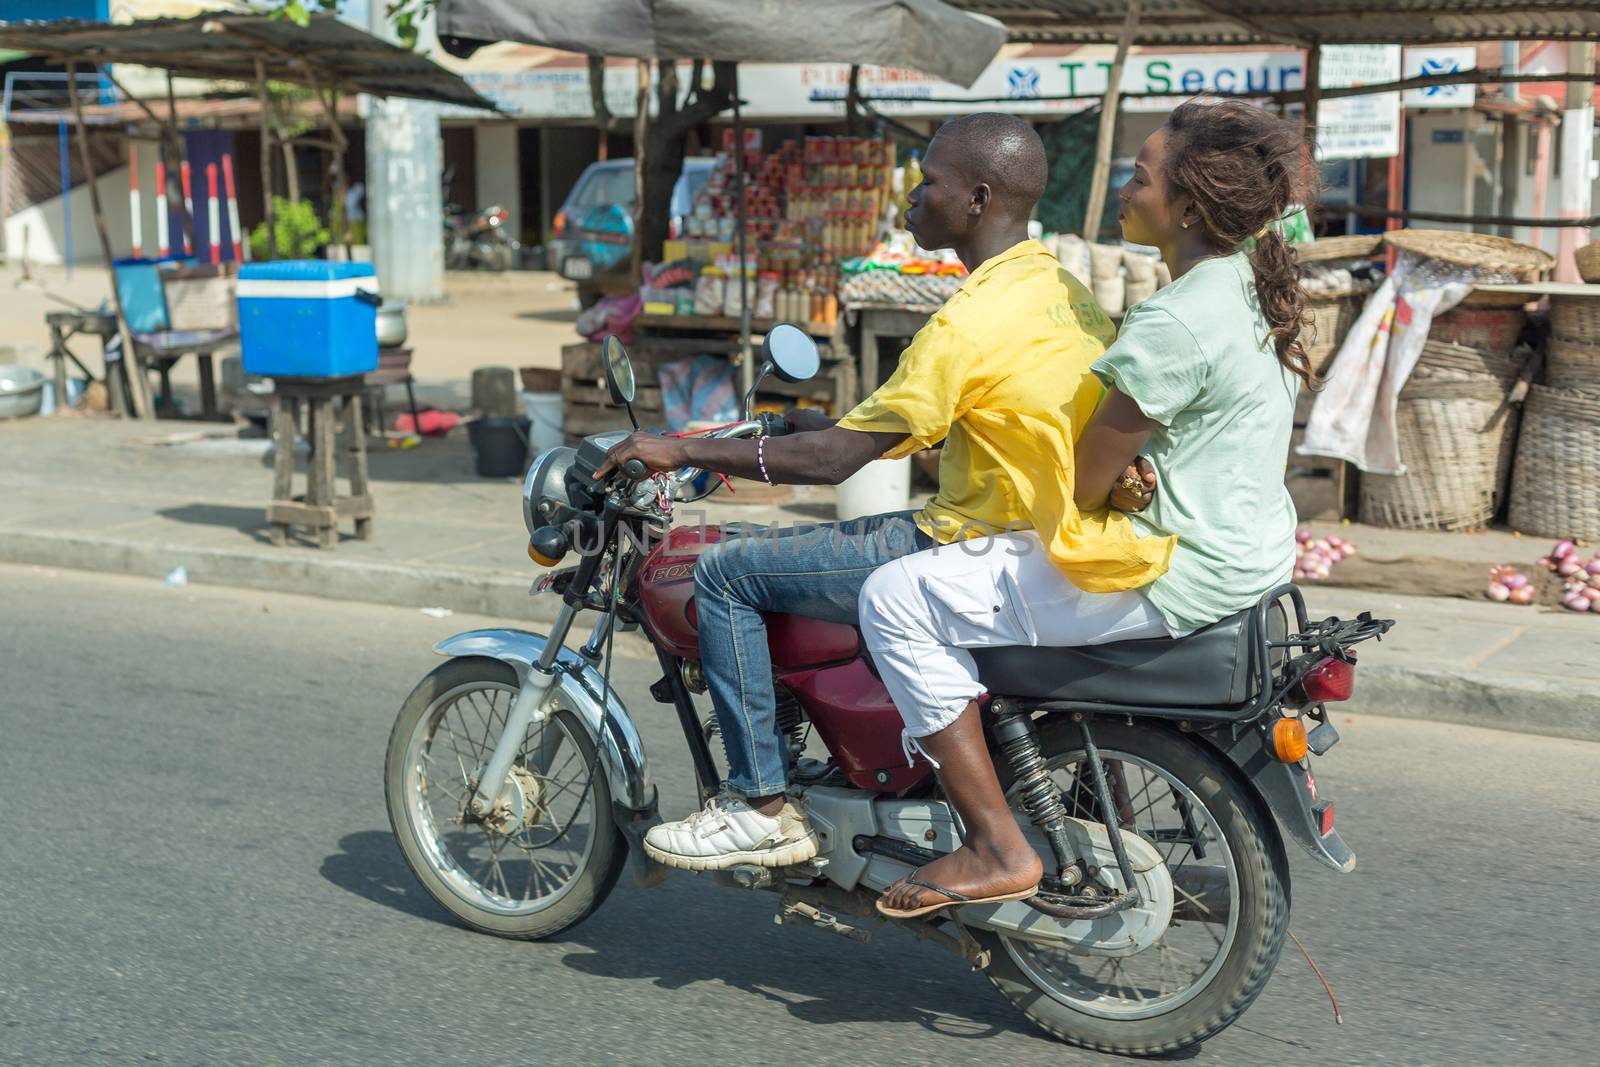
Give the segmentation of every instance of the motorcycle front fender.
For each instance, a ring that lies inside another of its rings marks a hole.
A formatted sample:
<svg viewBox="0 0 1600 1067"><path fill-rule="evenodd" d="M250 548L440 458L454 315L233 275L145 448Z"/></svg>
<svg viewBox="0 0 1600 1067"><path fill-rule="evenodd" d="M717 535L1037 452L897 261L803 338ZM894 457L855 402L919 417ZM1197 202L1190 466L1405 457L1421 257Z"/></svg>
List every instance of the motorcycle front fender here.
<svg viewBox="0 0 1600 1067"><path fill-rule="evenodd" d="M558 682L563 698L582 723L598 753L615 806L629 810L629 822L653 821L657 808L657 792L640 735L627 710L613 689L602 704L605 684L599 672L570 649L562 649L557 659ZM509 629L485 629L459 633L436 644L433 651L445 657L482 656L505 662L522 678L541 655L548 640L541 634Z"/></svg>

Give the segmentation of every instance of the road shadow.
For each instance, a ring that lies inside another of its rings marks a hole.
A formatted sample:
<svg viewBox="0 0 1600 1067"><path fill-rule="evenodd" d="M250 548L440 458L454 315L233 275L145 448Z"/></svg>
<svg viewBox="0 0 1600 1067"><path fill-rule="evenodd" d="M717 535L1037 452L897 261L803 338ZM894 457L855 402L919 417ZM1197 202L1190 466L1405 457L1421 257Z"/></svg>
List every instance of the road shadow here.
<svg viewBox="0 0 1600 1067"><path fill-rule="evenodd" d="M412 916L456 927L460 925L427 894L408 868L391 833L384 831L362 831L345 835L338 843L339 851L328 856L323 860L319 873L332 884L362 898Z"/></svg>
<svg viewBox="0 0 1600 1067"><path fill-rule="evenodd" d="M265 517L265 503L260 507L247 507L220 505L194 504L157 509L156 514L164 518L187 524L213 526L234 529L262 544L271 544L270 530Z"/></svg>

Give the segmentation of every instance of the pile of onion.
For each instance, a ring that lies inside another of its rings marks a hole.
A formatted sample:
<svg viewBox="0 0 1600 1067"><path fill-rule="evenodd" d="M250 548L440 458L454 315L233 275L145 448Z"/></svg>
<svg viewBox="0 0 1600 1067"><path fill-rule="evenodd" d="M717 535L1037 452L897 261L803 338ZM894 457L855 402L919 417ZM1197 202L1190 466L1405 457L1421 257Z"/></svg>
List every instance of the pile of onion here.
<svg viewBox="0 0 1600 1067"><path fill-rule="evenodd" d="M1586 561L1582 557L1575 543L1570 540L1562 540L1556 544L1548 555L1537 560L1540 565L1566 580L1562 600L1563 606L1572 611L1600 613L1600 553Z"/></svg>
<svg viewBox="0 0 1600 1067"><path fill-rule="evenodd" d="M1528 577L1509 565L1495 565L1490 568L1487 594L1493 600L1523 605L1531 604L1535 596L1535 590Z"/></svg>
<svg viewBox="0 0 1600 1067"><path fill-rule="evenodd" d="M1357 550L1355 544L1340 537L1315 538L1309 529L1298 529L1296 537L1296 560L1293 573L1293 580L1323 580L1329 577L1333 565L1355 554Z"/></svg>

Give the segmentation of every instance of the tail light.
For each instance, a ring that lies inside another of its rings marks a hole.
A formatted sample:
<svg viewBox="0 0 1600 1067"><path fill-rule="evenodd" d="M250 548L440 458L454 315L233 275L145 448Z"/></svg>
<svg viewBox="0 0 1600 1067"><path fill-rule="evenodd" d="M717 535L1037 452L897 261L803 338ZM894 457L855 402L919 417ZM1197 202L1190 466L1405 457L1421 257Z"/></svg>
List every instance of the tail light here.
<svg viewBox="0 0 1600 1067"><path fill-rule="evenodd" d="M566 231L568 220L565 211L558 211L553 220L552 228L554 237L564 237Z"/></svg>
<svg viewBox="0 0 1600 1067"><path fill-rule="evenodd" d="M1301 686L1310 703L1323 703L1349 700L1353 692L1355 663L1329 656L1302 678Z"/></svg>

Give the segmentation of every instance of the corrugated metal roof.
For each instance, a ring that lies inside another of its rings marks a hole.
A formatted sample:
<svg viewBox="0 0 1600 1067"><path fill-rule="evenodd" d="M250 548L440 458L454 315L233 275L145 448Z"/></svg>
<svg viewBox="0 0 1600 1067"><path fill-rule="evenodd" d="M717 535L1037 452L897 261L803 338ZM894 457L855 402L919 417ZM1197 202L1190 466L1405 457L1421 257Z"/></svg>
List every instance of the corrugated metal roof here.
<svg viewBox="0 0 1600 1067"><path fill-rule="evenodd" d="M1600 40L1600 5L1594 0L1145 0L1135 42L1144 45L1234 45L1252 43L1385 43L1418 44L1488 40ZM1042 43L1115 43L1126 12L1126 0L948 0L952 5L992 16L1006 25L1012 41Z"/></svg>
<svg viewBox="0 0 1600 1067"><path fill-rule="evenodd" d="M348 92L416 98L493 110L493 105L474 92L462 79L418 53L403 49L329 16L315 16L307 27L267 16L207 15L189 19L163 19L121 24L69 21L0 23L0 46L63 61L125 63L168 69L176 76L254 83L257 58L264 62L269 79L305 85L315 83Z"/></svg>

